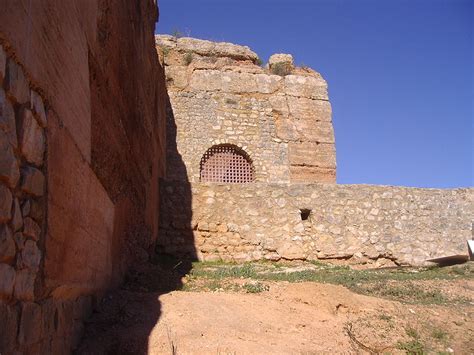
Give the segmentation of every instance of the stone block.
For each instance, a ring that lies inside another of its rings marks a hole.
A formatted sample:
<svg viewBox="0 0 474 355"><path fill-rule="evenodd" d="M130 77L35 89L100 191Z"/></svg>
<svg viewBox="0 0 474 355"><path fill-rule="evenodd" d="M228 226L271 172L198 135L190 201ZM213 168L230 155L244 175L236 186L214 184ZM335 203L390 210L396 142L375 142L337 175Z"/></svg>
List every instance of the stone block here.
<svg viewBox="0 0 474 355"><path fill-rule="evenodd" d="M33 271L37 271L41 260L41 252L38 248L36 242L31 240L27 240L22 251L21 252L18 264L19 269L25 269L23 268L29 269Z"/></svg>
<svg viewBox="0 0 474 355"><path fill-rule="evenodd" d="M18 161L15 156L13 149L4 138L3 134L0 130L0 184L2 181L14 190L20 178L20 171Z"/></svg>
<svg viewBox="0 0 474 355"><path fill-rule="evenodd" d="M325 81L320 77L308 76L290 75L286 75L284 81L284 92L288 95L292 96L309 98L311 99L328 100L327 85Z"/></svg>
<svg viewBox="0 0 474 355"><path fill-rule="evenodd" d="M275 121L276 135L278 138L287 141L295 141L299 140L299 135L296 128L294 121L287 116L281 116L277 114L274 114Z"/></svg>
<svg viewBox="0 0 474 355"><path fill-rule="evenodd" d="M206 40L191 38L187 37L177 38L177 49L181 52L192 52L203 56L216 57L228 57L237 60L248 60L254 62L258 57L249 47L223 42L214 42ZM165 38L165 43L169 43Z"/></svg>
<svg viewBox="0 0 474 355"><path fill-rule="evenodd" d="M312 122L317 121L332 122L332 110L331 105L329 101L321 100L310 99L303 97L296 97L288 96L286 97L288 104L289 111L293 119L306 119L312 121Z"/></svg>
<svg viewBox="0 0 474 355"><path fill-rule="evenodd" d="M19 300L28 301L34 301L34 286L36 274L31 271L27 269L22 269L24 270L17 271L15 280L14 293L14 297Z"/></svg>
<svg viewBox="0 0 474 355"><path fill-rule="evenodd" d="M281 259L281 256L276 252L268 252L264 255L264 259L272 261L277 261Z"/></svg>
<svg viewBox="0 0 474 355"><path fill-rule="evenodd" d="M333 144L321 144L309 142L291 142L288 144L289 152L289 160L291 165L308 166L313 166L336 169L336 164L335 149Z"/></svg>
<svg viewBox="0 0 474 355"><path fill-rule="evenodd" d="M290 166L290 180L292 183L303 182L333 183L336 183L336 170L333 168L323 168L311 166Z"/></svg>
<svg viewBox="0 0 474 355"><path fill-rule="evenodd" d="M15 276L16 272L12 267L6 264L0 264L0 300L9 300L13 294L13 290L15 281ZM0 317L1 320L1 314Z"/></svg>
<svg viewBox="0 0 474 355"><path fill-rule="evenodd" d="M257 91L261 93L267 94L271 94L274 93L280 89L282 81L282 77L275 75L260 74L256 74L255 77L257 85Z"/></svg>
<svg viewBox="0 0 474 355"><path fill-rule="evenodd" d="M222 85L221 90L225 92L240 93L250 93L259 91L255 75L247 73L225 72L221 72L222 81ZM264 85L261 86L263 89ZM267 84L270 85L270 82Z"/></svg>
<svg viewBox="0 0 474 355"><path fill-rule="evenodd" d="M27 216L24 220L24 225L23 234L31 238L35 241L38 241L40 237L41 233L41 228L32 218L28 217Z"/></svg>
<svg viewBox="0 0 474 355"><path fill-rule="evenodd" d="M10 101L7 97L4 90L0 86L0 132L4 133L0 137L0 142L5 140L14 148L16 148L18 144L17 141L17 134L15 117L15 113L12 105Z"/></svg>
<svg viewBox="0 0 474 355"><path fill-rule="evenodd" d="M23 220L22 213L20 205L18 198L15 198L13 204L12 220L11 223L13 229L13 233L21 229L23 225Z"/></svg>
<svg viewBox="0 0 474 355"><path fill-rule="evenodd" d="M45 197L37 199L32 199L30 203L30 207L29 216L34 219L37 223L41 225L43 220L44 215L45 203Z"/></svg>
<svg viewBox="0 0 474 355"><path fill-rule="evenodd" d="M28 109L23 109L20 116L19 135L19 141L22 154L28 162L40 167L43 163L45 147L45 138L44 131L33 116L33 113Z"/></svg>
<svg viewBox="0 0 474 355"><path fill-rule="evenodd" d="M297 130L298 137L301 141L312 142L335 144L334 134L332 122L321 122L304 119L299 120L294 120L294 125L296 132Z"/></svg>
<svg viewBox="0 0 474 355"><path fill-rule="evenodd" d="M189 89L197 91L220 91L234 93L245 93L258 92L258 87L255 75L247 73L229 72L224 72L216 70L198 70L193 73L190 80Z"/></svg>
<svg viewBox="0 0 474 355"><path fill-rule="evenodd" d="M222 89L222 79L221 72L217 70L198 70L194 71L190 79L189 86L189 90L200 91L216 91Z"/></svg>
<svg viewBox="0 0 474 355"><path fill-rule="evenodd" d="M26 193L36 197L40 197L44 194L45 180L43 173L38 169L31 167L26 167L21 169L21 189Z"/></svg>
<svg viewBox="0 0 474 355"><path fill-rule="evenodd" d="M41 306L35 303L31 302L26 302L22 304L20 323L19 326L18 341L20 345L24 346L28 346L39 342L42 337L43 333L42 324L42 313Z"/></svg>
<svg viewBox="0 0 474 355"><path fill-rule="evenodd" d="M188 78L187 67L185 66L170 66L166 68L166 72L167 86L171 86L178 89L184 89L188 84Z"/></svg>
<svg viewBox="0 0 474 355"><path fill-rule="evenodd" d="M272 65L280 63L289 64L287 65L293 66L293 56L290 54L274 54L270 56L268 63L271 69Z"/></svg>
<svg viewBox="0 0 474 355"><path fill-rule="evenodd" d="M31 110L35 115L36 118L41 127L46 128L47 126L47 118L45 109L43 101L41 97L36 91L32 90L31 89L30 106Z"/></svg>
<svg viewBox="0 0 474 355"><path fill-rule="evenodd" d="M112 278L113 260L113 249L112 244L114 237L115 206L95 173L84 159L75 142L67 130L61 127L54 116L50 115L48 119L48 216L48 236L45 240L44 270L46 287L51 287L54 297L74 297L77 293L82 294L86 292L98 292L109 286ZM117 262L124 256L116 254Z"/></svg>
<svg viewBox="0 0 474 355"><path fill-rule="evenodd" d="M31 208L31 203L29 199L28 199L23 202L21 207L22 209L22 213L23 217L25 217L29 216Z"/></svg>
<svg viewBox="0 0 474 355"><path fill-rule="evenodd" d="M7 141L3 132L0 131L0 182L2 181L6 183L11 189L15 188L18 182L20 177L20 173L18 161L11 146Z"/></svg>
<svg viewBox="0 0 474 355"><path fill-rule="evenodd" d="M12 217L12 207L13 197L11 191L4 185L0 183L0 223L5 223L10 221Z"/></svg>
<svg viewBox="0 0 474 355"><path fill-rule="evenodd" d="M27 103L30 97L29 92L29 85L22 68L13 60L10 58L7 59L5 80L5 86L9 94L13 97L15 101L21 104Z"/></svg>
<svg viewBox="0 0 474 355"><path fill-rule="evenodd" d="M7 225L0 225L0 262L5 263L11 263L14 261L16 253L15 243L10 229Z"/></svg>
<svg viewBox="0 0 474 355"><path fill-rule="evenodd" d="M302 245L290 242L284 242L283 244L277 247L277 252L283 259L292 260L302 260L306 259L306 254L302 246Z"/></svg>
<svg viewBox="0 0 474 355"><path fill-rule="evenodd" d="M16 245L17 249L21 251L24 247L25 241L26 241L26 237L20 232L18 232L14 234L13 238Z"/></svg>

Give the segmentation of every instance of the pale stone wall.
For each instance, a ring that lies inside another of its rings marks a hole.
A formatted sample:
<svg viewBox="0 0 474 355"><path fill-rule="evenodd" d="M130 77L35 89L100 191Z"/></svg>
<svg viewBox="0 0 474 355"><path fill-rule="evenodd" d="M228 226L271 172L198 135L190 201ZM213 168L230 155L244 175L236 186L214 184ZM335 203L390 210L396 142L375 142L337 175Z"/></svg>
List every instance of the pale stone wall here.
<svg viewBox="0 0 474 355"><path fill-rule="evenodd" d="M260 183L241 185L228 185L195 183L191 185L192 197L186 197L186 186L179 182L167 182L163 187L163 208L159 243L162 251L179 255L196 250L196 256L203 260L223 259L239 262L264 259L274 260L285 259L346 259L350 263L372 263L376 266L399 264L421 265L429 258L457 254L467 254L466 240L472 238L471 225L474 218L474 189L441 190L383 186L315 184L270 184ZM309 218L303 221L300 212L301 208L311 210ZM192 211L182 210L187 204L192 205Z"/></svg>
<svg viewBox="0 0 474 355"><path fill-rule="evenodd" d="M272 66L287 60L285 73L257 65L258 56L247 47L224 43L217 43L189 38L178 38L163 35L155 37L158 49L164 63L170 104L168 115L168 150L167 179L198 182L201 157L210 146L226 143L235 145L247 151L255 166L256 182L284 182L297 181L334 183L336 174L335 142L326 82L319 73L307 68L294 68L289 55L278 55L273 57Z"/></svg>

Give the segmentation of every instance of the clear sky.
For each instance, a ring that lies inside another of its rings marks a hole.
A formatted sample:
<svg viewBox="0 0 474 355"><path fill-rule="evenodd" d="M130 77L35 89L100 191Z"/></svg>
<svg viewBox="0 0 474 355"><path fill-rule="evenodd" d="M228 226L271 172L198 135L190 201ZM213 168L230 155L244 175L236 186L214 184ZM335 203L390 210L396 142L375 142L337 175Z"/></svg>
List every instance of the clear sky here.
<svg viewBox="0 0 474 355"><path fill-rule="evenodd" d="M198 0L159 0L160 20L157 26L157 33L171 33L176 30L193 37L249 45L265 62L272 53L292 53L296 63L307 65L320 72L328 82L336 139L338 183L361 183L426 187L450 187L473 186L474 166L473 162L474 106L473 34L474 0Z"/></svg>

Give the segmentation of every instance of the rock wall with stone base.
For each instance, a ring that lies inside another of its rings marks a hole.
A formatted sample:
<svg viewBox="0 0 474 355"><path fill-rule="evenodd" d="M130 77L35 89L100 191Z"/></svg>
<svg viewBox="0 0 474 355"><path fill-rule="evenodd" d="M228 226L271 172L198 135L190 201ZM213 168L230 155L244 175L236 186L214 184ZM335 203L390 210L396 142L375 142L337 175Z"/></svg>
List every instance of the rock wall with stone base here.
<svg viewBox="0 0 474 355"><path fill-rule="evenodd" d="M214 145L229 144L242 148L250 157L255 167L255 180L261 182L317 182L336 183L335 142L326 82L320 74L308 68L295 68L290 55L274 55L266 68L260 66L258 56L247 47L226 43L218 43L190 38L177 38L160 34L156 39L158 50L164 63L170 102L168 114L168 131L173 139L169 140L167 174L168 178L193 182L200 181L200 161L207 150Z"/></svg>
<svg viewBox="0 0 474 355"><path fill-rule="evenodd" d="M158 230L159 178L164 171L166 91L164 77L154 45L154 28L157 15L156 3L151 0L132 2L125 0L115 1L5 0L1 2L0 21L0 354L68 354L81 336L82 321L107 289L118 284L129 266L135 259L146 259L148 250L153 249Z"/></svg>
<svg viewBox="0 0 474 355"><path fill-rule="evenodd" d="M192 196L182 195L187 188L180 182L167 182L161 186L163 190L163 210L161 217L159 246L163 252L180 256L196 249L196 257L201 260L222 260L240 262L255 260L306 260L343 259L347 263L366 264L370 266L421 265L431 258L459 254L467 254L466 240L472 238L471 230L474 217L474 189L441 190L383 186L316 184L271 184L259 183L240 185L209 184L195 183L191 185ZM191 211L183 211L181 205L192 205Z"/></svg>

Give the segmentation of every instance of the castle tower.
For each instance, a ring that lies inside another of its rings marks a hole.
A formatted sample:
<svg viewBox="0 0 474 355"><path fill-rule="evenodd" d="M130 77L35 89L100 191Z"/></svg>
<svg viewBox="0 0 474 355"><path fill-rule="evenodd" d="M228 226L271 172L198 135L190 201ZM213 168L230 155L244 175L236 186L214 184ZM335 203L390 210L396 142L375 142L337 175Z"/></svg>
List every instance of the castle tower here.
<svg viewBox="0 0 474 355"><path fill-rule="evenodd" d="M335 142L326 82L320 74L308 68L294 67L292 56L284 54L273 55L266 67L261 67L259 57L247 47L226 43L218 43L190 38L177 38L167 35L157 35L156 43L165 68L170 105L168 115L168 127L169 141L167 173L167 179L209 182L235 183L252 181L274 183L307 182L336 183L336 169Z"/></svg>

